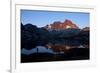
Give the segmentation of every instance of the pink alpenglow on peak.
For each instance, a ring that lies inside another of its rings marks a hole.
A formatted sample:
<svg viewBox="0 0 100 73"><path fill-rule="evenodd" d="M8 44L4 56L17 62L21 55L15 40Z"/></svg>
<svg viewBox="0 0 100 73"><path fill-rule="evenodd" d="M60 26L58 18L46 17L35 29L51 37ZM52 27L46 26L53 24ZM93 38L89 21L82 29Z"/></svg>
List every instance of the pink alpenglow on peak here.
<svg viewBox="0 0 100 73"><path fill-rule="evenodd" d="M71 21L66 19L64 22L56 21L52 24L47 25L43 28L46 28L48 31L50 29L55 30L59 30L72 28L79 29L79 27Z"/></svg>

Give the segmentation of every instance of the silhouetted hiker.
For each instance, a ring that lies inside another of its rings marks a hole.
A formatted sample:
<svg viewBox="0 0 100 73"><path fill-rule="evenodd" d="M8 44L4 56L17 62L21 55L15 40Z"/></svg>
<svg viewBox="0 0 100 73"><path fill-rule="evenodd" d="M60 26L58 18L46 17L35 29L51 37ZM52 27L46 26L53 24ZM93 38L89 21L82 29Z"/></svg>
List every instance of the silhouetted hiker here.
<svg viewBox="0 0 100 73"><path fill-rule="evenodd" d="M39 50L38 51L38 47L36 47L37 49L37 54Z"/></svg>

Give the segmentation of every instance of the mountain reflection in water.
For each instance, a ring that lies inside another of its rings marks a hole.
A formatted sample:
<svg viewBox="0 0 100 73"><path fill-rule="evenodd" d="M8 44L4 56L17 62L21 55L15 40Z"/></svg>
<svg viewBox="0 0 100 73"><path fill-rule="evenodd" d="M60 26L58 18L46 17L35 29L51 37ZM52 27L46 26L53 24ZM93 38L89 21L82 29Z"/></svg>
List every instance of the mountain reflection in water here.
<svg viewBox="0 0 100 73"><path fill-rule="evenodd" d="M75 43L75 41L73 42L69 42L69 44L62 42L58 42L58 44L56 40L55 42L52 43L50 42L44 45L38 45L34 48L30 49L32 50L28 50L25 48L24 47L21 51L21 62L25 63L28 62L40 62L44 61L42 62L47 61L53 61L68 60L78 60L85 59L89 59L89 45L87 44L82 44L82 45L78 42Z"/></svg>

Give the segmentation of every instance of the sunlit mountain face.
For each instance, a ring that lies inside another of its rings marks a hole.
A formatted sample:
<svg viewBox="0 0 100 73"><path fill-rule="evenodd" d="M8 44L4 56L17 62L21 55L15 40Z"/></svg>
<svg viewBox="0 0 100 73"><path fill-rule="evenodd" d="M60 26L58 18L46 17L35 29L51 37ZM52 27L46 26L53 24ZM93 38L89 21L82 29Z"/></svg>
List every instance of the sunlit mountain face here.
<svg viewBox="0 0 100 73"><path fill-rule="evenodd" d="M72 28L79 29L79 27L71 21L67 19L63 22L57 21L56 21L52 24L47 25L43 28L46 28L48 30L59 30Z"/></svg>

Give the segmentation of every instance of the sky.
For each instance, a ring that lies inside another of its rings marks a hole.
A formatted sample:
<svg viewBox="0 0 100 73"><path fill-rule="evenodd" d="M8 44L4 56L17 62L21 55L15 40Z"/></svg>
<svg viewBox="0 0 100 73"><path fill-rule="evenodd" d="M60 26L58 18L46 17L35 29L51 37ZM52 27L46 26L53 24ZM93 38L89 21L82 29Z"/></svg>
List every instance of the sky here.
<svg viewBox="0 0 100 73"><path fill-rule="evenodd" d="M38 27L42 27L48 24L52 24L53 22L58 21L64 22L66 18L67 19L70 20L74 23L80 28L89 27L89 23L90 25L89 21L90 17L89 19L90 15L91 14L84 12L85 13L81 12L64 12L58 11L60 12L52 11L46 11L32 10L21 10L21 21L23 24L24 25L28 23L30 23L37 26Z"/></svg>

